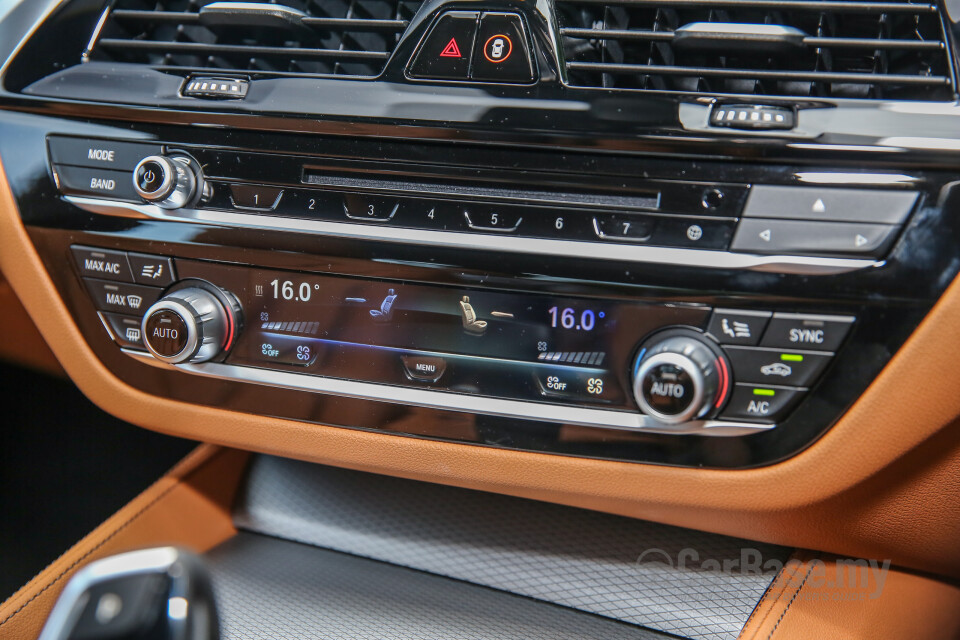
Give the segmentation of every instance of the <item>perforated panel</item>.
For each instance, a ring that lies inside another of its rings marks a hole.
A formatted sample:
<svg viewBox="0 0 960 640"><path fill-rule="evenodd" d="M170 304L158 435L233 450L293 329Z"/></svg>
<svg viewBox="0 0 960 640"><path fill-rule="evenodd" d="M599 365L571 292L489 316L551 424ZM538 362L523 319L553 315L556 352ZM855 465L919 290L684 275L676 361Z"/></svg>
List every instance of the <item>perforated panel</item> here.
<svg viewBox="0 0 960 640"><path fill-rule="evenodd" d="M666 640L666 636L652 631L509 594L366 559L253 534L241 533L208 555L218 600L223 640L304 640L308 639L381 640Z"/></svg>
<svg viewBox="0 0 960 640"><path fill-rule="evenodd" d="M337 469L268 457L257 457L252 464L248 485L234 516L240 528L401 565L514 593L691 638L716 640L735 638L774 576L775 561L784 562L790 553L785 549L732 538L521 499ZM767 565L756 573L738 571L733 564L746 552ZM725 560L731 570L722 570Z"/></svg>

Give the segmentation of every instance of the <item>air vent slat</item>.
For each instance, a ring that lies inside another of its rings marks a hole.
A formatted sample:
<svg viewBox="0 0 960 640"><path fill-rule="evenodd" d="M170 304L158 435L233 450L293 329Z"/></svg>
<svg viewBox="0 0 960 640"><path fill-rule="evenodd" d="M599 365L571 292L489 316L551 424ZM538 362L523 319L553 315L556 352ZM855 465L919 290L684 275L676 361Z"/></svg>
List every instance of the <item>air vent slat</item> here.
<svg viewBox="0 0 960 640"><path fill-rule="evenodd" d="M872 99L955 100L955 76L942 19L937 4L903 1L891 2L816 0L555 0L568 85L618 90L648 90L716 95Z"/></svg>
<svg viewBox="0 0 960 640"><path fill-rule="evenodd" d="M226 45L180 42L125 41L105 39L100 42L100 46L106 48L125 48L145 51L194 53L206 55L233 54L239 53L246 55L263 57L272 56L282 56L302 58L347 58L385 60L390 56L387 52L381 52L339 49L309 49L282 47L267 47L236 45Z"/></svg>
<svg viewBox="0 0 960 640"><path fill-rule="evenodd" d="M423 0L283 0L269 5L296 17L296 21L231 19L220 5L208 7L217 0L117 0L84 59L144 64L158 69L188 73L198 71L236 72L252 76L281 76L343 75L371 77L379 75ZM263 10L264 3L248 2L251 15Z"/></svg>

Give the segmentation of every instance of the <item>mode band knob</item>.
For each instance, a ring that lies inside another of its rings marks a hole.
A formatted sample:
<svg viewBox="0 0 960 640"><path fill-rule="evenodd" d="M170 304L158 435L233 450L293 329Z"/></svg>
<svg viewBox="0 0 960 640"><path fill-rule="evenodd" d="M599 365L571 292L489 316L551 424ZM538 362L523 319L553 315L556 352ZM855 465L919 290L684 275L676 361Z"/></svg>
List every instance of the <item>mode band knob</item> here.
<svg viewBox="0 0 960 640"><path fill-rule="evenodd" d="M133 185L137 194L147 202L169 209L181 208L195 203L199 196L203 194L206 186L201 173L193 167L193 161L184 157L158 156L145 157L136 167L133 174Z"/></svg>
<svg viewBox="0 0 960 640"><path fill-rule="evenodd" d="M153 356L167 363L202 362L214 358L225 350L236 331L236 311L210 291L199 287L189 287L172 292L161 299L146 311L141 327L145 345Z"/></svg>
<svg viewBox="0 0 960 640"><path fill-rule="evenodd" d="M677 424L693 420L708 418L722 407L730 392L730 369L721 350L692 330L678 329L661 333L643 345L634 363L633 389L636 401L644 413L665 424Z"/></svg>

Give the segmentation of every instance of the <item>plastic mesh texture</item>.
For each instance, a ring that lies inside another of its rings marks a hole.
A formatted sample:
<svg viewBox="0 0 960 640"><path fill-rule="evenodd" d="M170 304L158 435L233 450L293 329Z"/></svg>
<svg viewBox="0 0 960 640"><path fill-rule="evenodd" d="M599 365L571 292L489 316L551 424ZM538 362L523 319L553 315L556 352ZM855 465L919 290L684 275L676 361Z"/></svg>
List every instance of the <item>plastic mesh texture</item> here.
<svg viewBox="0 0 960 640"><path fill-rule="evenodd" d="M249 533L241 533L208 555L218 602L222 640L441 640L663 640L668 637L656 632L494 590L362 558Z"/></svg>
<svg viewBox="0 0 960 640"><path fill-rule="evenodd" d="M697 640L735 639L775 575L777 562L785 562L791 550L728 537L539 502L268 457L259 455L251 464L248 481L233 516L238 528L345 552L513 593ZM743 568L744 555L756 569Z"/></svg>

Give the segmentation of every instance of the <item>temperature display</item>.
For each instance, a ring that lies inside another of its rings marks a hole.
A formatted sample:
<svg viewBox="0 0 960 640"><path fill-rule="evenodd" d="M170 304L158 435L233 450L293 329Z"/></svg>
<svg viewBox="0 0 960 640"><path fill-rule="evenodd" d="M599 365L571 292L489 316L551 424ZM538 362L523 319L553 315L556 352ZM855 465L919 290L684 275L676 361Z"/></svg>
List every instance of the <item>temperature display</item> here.
<svg viewBox="0 0 960 640"><path fill-rule="evenodd" d="M570 330L585 331L592 331L597 325L597 321L605 318L606 314L602 311L596 312L593 310L588 309L580 311L570 307L561 309L556 306L552 306L548 311L550 318L550 326L553 328L561 328Z"/></svg>

